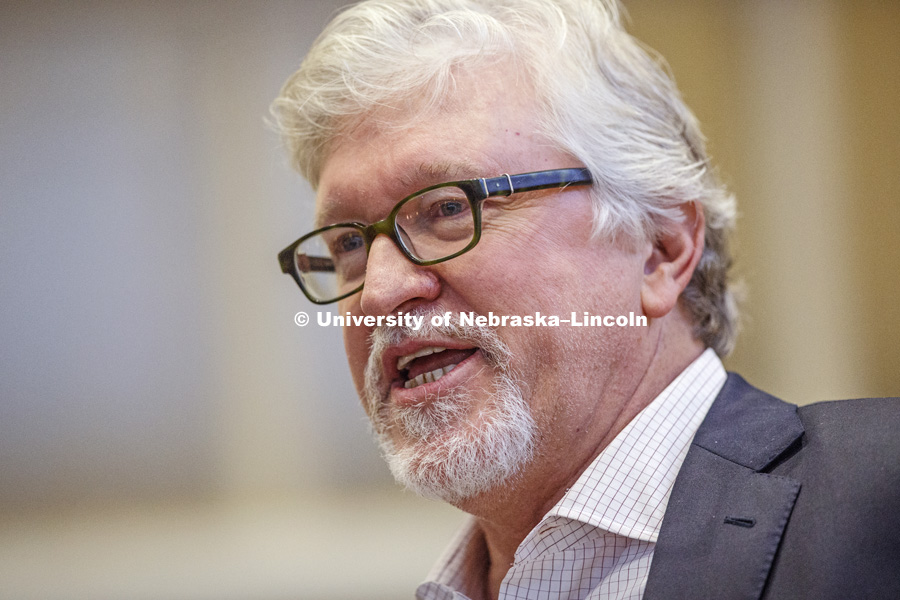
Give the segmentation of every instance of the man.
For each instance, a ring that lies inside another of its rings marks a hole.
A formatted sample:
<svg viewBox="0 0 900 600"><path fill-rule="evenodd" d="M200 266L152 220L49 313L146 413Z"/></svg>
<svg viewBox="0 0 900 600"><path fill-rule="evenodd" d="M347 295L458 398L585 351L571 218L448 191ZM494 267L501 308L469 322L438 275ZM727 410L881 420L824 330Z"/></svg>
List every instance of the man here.
<svg viewBox="0 0 900 600"><path fill-rule="evenodd" d="M421 494L446 500L474 516L417 592L419 598L817 598L900 597L900 553L897 541L899 473L893 430L897 405L888 401L806 407L799 411L725 373L719 359L733 347L737 316L728 278L727 238L734 222L735 204L711 172L698 125L663 70L622 30L618 6L611 0L375 0L351 8L331 22L273 106L296 165L317 190L317 229L281 252L281 264L314 303L338 302L340 314L363 319L344 327L344 338L353 378L395 478ZM511 317L493 325L475 324L476 315ZM601 316L594 326L574 326L580 317ZM543 324L546 315L565 317L570 323Z"/></svg>

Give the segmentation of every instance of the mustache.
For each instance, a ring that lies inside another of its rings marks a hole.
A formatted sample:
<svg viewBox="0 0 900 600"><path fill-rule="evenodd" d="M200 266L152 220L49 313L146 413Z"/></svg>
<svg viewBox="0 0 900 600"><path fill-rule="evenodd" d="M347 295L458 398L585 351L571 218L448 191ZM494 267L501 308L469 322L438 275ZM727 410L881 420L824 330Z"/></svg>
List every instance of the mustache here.
<svg viewBox="0 0 900 600"><path fill-rule="evenodd" d="M384 354L389 348L410 340L440 337L453 339L478 348L489 366L497 368L507 368L512 357L511 351L494 329L488 326L464 325L453 323L435 325L431 321L431 316L444 314L439 309L433 309L422 311L414 311L410 314L425 317L423 324L418 330L406 325L390 326L384 325L374 328L369 337L370 352L364 375L364 385L368 412L373 415L388 393L382 366Z"/></svg>

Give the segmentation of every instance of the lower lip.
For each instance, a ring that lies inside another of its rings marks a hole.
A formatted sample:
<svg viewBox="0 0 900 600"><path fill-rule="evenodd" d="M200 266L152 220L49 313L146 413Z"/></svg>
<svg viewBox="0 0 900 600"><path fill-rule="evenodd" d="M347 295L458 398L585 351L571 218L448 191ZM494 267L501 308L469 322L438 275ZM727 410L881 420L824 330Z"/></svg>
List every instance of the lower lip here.
<svg viewBox="0 0 900 600"><path fill-rule="evenodd" d="M477 363L482 360L480 349L459 363L448 373L436 381L420 385L413 388L404 388L404 381L394 381L390 390L390 398L392 404L403 407L424 406L433 399L443 390L457 386L463 383L474 375L478 367Z"/></svg>

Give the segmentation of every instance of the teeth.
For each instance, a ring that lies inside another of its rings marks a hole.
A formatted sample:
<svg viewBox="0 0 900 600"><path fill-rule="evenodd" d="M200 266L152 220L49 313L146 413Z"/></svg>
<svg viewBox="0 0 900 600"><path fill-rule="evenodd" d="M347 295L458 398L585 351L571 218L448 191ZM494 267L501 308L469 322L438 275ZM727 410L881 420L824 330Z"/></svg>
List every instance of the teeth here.
<svg viewBox="0 0 900 600"><path fill-rule="evenodd" d="M402 371L410 362L416 358L429 355L434 353L446 351L446 348L442 347L425 347L413 353L400 357L397 361L397 370Z"/></svg>
<svg viewBox="0 0 900 600"><path fill-rule="evenodd" d="M455 368L456 364L452 364L445 367L436 369L430 372L420 374L413 379L408 380L404 383L404 387L408 389L414 388L426 383L431 383L437 381Z"/></svg>

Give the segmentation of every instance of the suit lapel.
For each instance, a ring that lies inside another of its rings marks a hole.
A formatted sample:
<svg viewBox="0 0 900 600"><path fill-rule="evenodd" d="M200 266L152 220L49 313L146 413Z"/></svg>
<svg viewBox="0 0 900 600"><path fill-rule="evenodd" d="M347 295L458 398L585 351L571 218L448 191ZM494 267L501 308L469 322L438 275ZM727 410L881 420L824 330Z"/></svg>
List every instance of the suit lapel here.
<svg viewBox="0 0 900 600"><path fill-rule="evenodd" d="M731 374L697 433L675 482L656 544L644 600L682 598L759 598L764 588L771 565L800 488L798 481L761 472L787 451L796 449L803 430L795 407L755 389L735 374Z"/></svg>

